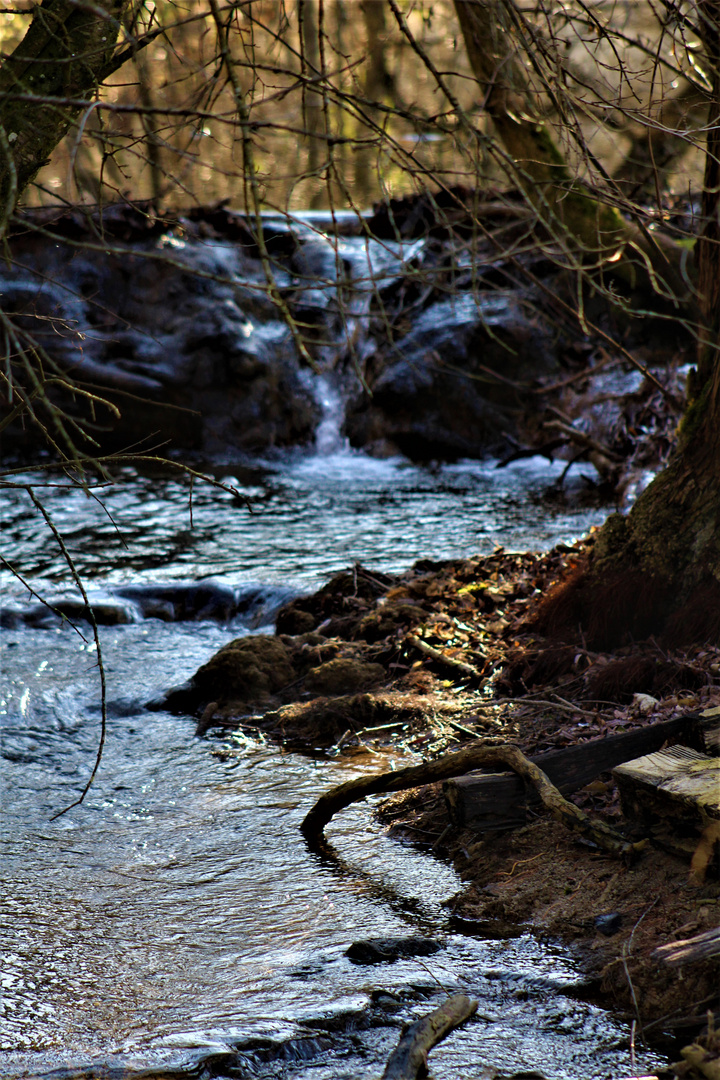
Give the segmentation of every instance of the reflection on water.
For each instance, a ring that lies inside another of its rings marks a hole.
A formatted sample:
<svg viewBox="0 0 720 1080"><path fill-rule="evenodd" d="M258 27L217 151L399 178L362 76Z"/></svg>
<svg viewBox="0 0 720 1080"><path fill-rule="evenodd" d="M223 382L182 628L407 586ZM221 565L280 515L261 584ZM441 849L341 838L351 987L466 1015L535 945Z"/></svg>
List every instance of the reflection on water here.
<svg viewBox="0 0 720 1080"><path fill-rule="evenodd" d="M109 689L109 731L105 758L86 804L51 823L49 817L74 798L91 769L98 733L96 654L71 628L6 630L0 686L3 717L4 886L1 909L8 958L4 967L3 1076L19 1076L69 1065L112 1062L124 1070L179 1064L212 1054L231 1054L236 1076L354 1078L377 1076L398 1037L398 1023L435 1007L445 992L461 990L480 998L479 1017L432 1054L437 1076L466 1077L492 1065L505 1071L535 1068L552 1077L628 1075L628 1052L597 1049L623 1039L627 1031L596 1008L567 996L580 981L570 955L524 936L510 942L478 941L449 934L443 902L460 887L451 869L383 836L366 805L347 809L328 831L348 870L308 853L297 828L308 807L327 786L388 763L381 757L313 761L246 739L196 740L193 720L143 711L142 702L189 675L235 632L213 624L146 621L100 629ZM581 517L534 524L523 491L539 481L535 465L502 473L471 464L432 471L343 454L323 462L301 457L245 486L255 501L255 515L213 490L197 495L194 532L177 521L186 510L187 487L177 480L134 478L107 500L112 519L82 494L50 492L51 513L95 584L121 579L189 577L209 572L235 582L250 578L305 586L354 558L397 569L419 554L456 555L503 542L517 547L535 528L554 538L585 527ZM59 581L62 569L35 515L18 497L6 501L9 543L24 573ZM358 937L426 933L444 942L443 952L375 968L354 967L343 952ZM116 526L133 544L117 561ZM381 1024L365 1025L368 1009Z"/></svg>
<svg viewBox="0 0 720 1080"><path fill-rule="evenodd" d="M343 448L325 457L302 452L249 473L225 469L223 478L250 500L252 512L228 493L195 483L192 495L192 529L189 515L190 483L178 477L142 478L129 471L118 486L102 493L103 504L78 490L64 491L52 488L40 492L82 573L107 582L218 577L233 581L291 582L312 589L322 578L356 561L388 571L401 571L417 559L463 557L502 545L511 550L544 550L561 540L578 537L605 518L607 510L548 505L541 496L545 488L560 477L566 463L533 458L499 469L491 462L464 462L425 469L401 459L379 460ZM57 548L49 541L44 523L24 492L4 494L3 553L26 576L63 580L68 570ZM15 589L8 574L0 577Z"/></svg>

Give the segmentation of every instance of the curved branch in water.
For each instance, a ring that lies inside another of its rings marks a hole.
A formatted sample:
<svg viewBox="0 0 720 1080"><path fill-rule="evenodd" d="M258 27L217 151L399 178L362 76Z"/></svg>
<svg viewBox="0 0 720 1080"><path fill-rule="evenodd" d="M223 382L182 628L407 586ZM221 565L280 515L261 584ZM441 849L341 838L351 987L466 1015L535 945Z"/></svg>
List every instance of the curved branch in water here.
<svg viewBox="0 0 720 1080"><path fill-rule="evenodd" d="M427 1059L429 1051L453 1030L466 1022L477 1010L478 1002L462 994L455 994L447 999L440 1007L411 1025L403 1034L397 1047L389 1059L382 1080L414 1080L418 1077L427 1075Z"/></svg>
<svg viewBox="0 0 720 1080"><path fill-rule="evenodd" d="M349 805L370 795L397 792L463 775L476 769L501 766L509 767L537 792L539 798L555 819L608 853L627 859L634 858L646 842L631 843L619 832L603 822L591 818L563 797L544 772L529 760L517 747L508 744L503 746L472 746L421 765L356 779L335 787L321 797L306 816L301 826L301 831L311 848L322 848L324 844L324 828L335 814Z"/></svg>

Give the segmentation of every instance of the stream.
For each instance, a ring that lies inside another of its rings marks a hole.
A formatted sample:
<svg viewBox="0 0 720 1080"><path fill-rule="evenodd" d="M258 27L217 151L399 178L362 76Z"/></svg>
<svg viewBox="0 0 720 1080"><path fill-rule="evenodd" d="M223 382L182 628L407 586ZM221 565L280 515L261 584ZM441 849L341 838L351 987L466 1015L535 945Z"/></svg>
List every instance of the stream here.
<svg viewBox="0 0 720 1080"><path fill-rule="evenodd" d="M3 725L3 1020L0 1071L3 1077L196 1075L360 1080L380 1076L403 1023L435 1008L448 993L461 991L479 999L478 1016L431 1052L431 1072L437 1079L519 1074L571 1079L630 1076L629 1025L583 999L583 978L570 951L523 932L511 940L478 939L451 932L446 902L461 886L452 868L384 835L367 803L347 810L327 830L339 861L309 854L297 827L312 802L331 785L406 758L378 751L310 759L239 734L196 739L193 719L145 710L144 703L187 678L231 637L266 629L279 605L355 561L387 572L406 568L416 559L461 557L504 545L508 550L543 549L579 536L607 514L540 497L564 467L534 458L497 470L491 461L423 468L399 459L379 461L348 450L333 435L331 395L316 450L214 471L250 500L251 507L224 491L196 483L190 500L188 481L176 474L142 475L127 469L99 500L55 485L37 489L93 597L117 597L120 587L213 579L246 599L229 623L143 618L127 599L124 621L99 627L108 689L108 737L100 771L83 805L50 819L77 796L93 765L100 723L97 657L87 623L76 623L84 636L49 613L30 626L22 616L35 603L15 576L2 569L3 652L0 697ZM72 592L64 557L25 490L4 491L2 504L3 556L35 591L49 597ZM439 953L366 968L344 956L349 944L368 937L419 935L439 941ZM636 1075L652 1072L662 1059L638 1049Z"/></svg>

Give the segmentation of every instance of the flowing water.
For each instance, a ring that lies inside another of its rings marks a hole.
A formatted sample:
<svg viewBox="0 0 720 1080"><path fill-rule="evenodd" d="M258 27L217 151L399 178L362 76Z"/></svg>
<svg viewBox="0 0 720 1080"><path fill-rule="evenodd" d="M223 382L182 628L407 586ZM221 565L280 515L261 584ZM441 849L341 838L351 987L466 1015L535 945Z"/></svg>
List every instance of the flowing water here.
<svg viewBox="0 0 720 1080"><path fill-rule="evenodd" d="M345 811L328 829L338 860L309 854L297 828L308 807L329 785L390 764L386 753L312 760L242 736L197 740L192 719L144 710L144 702L191 675L223 642L268 623L279 603L355 560L388 572L406 567L417 557L459 557L503 545L510 549L544 548L579 535L605 514L563 508L551 513L539 495L561 469L536 459L501 470L475 462L425 469L398 460L379 462L348 451L332 434L333 395L325 387L326 419L317 453L300 454L229 474L253 508L221 490L195 485L190 522L188 483L180 477L127 474L98 500L52 486L38 491L93 597L115 598L123 618L100 629L109 704L107 745L100 771L84 804L51 821L75 797L92 768L99 728L97 655L86 623L76 624L85 636L47 612L30 626L22 617L36 603L16 577L3 570L2 668L4 849L2 1077L18 1077L65 1069L100 1076L162 1075L163 1071L235 1077L361 1078L379 1076L404 1022L435 1007L447 992L463 990L480 1000L477 1017L431 1053L433 1076L480 1077L489 1066L510 1073L533 1069L555 1078L629 1077L628 1026L581 999L582 979L570 953L525 933L507 942L452 934L444 902L461 886L452 869L384 836L366 804ZM71 590L64 557L25 491L3 493L3 555L36 591L48 597ZM117 591L129 585L192 581L211 577L248 599L229 623L148 618ZM371 936L430 935L444 946L437 954L369 968L355 965L343 954L351 942ZM647 1051L637 1063L647 1073L658 1060Z"/></svg>

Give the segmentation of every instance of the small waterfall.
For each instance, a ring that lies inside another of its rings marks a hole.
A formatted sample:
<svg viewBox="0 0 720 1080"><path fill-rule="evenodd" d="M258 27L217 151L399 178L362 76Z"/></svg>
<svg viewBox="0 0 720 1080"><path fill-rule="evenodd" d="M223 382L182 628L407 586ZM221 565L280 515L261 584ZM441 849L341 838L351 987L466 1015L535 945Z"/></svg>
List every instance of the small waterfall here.
<svg viewBox="0 0 720 1080"><path fill-rule="evenodd" d="M339 388L325 374L317 373L312 380L312 391L321 410L321 419L316 431L315 440L315 451L318 456L325 457L347 452L350 446L347 438L341 435L341 429L344 418L344 401Z"/></svg>

